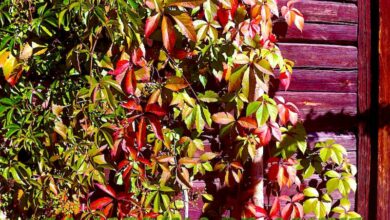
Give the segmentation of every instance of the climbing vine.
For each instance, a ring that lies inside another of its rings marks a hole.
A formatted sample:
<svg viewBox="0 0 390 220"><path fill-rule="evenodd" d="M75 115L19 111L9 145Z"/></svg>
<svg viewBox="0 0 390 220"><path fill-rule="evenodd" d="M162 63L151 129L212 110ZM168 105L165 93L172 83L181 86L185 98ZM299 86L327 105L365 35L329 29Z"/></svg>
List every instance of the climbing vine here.
<svg viewBox="0 0 390 220"><path fill-rule="evenodd" d="M356 168L349 162L345 148L330 140L309 146L298 108L274 91L289 89L294 63L283 57L277 43L279 34L272 32L276 20L282 21L303 31L305 18L294 6L294 0L279 8L276 0L28 0L5 0L0 3L0 67L3 76L0 81L0 213L8 218L36 218L91 219L97 217L177 219L188 216L188 206L203 200L202 216L214 219L229 215L235 218L295 219L307 216L351 218L360 217L352 209L348 197L356 188ZM263 151L264 176L256 178L251 173L255 166L253 162L259 151ZM254 190L261 179L265 198L260 205L253 200ZM206 183L205 191L198 195L193 193L194 182L202 180Z"/></svg>

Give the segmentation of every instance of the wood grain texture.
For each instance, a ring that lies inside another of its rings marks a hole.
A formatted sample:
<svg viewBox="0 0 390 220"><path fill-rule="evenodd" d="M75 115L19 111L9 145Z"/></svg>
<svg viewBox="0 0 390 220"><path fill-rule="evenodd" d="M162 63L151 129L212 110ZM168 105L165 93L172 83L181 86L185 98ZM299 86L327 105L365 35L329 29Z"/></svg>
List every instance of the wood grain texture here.
<svg viewBox="0 0 390 220"><path fill-rule="evenodd" d="M379 111L379 120L387 120L383 127L379 127L378 134L378 158L377 201L376 219L381 220L386 220L390 219L390 156L390 135L389 112ZM390 1L386 0L379 0L380 19L379 40L379 106L390 106L390 73L389 75L390 67L390 13L387 12L390 7Z"/></svg>
<svg viewBox="0 0 390 220"><path fill-rule="evenodd" d="M364 114L371 111L372 104L371 101L372 90L371 85L372 84L371 77L371 20L370 18L371 14L370 5L371 5L370 1L364 0L358 0L359 20L358 47L359 58L358 56L358 114ZM372 143L370 134L371 126L367 126L366 121L364 121L358 124L358 161L357 166L358 170L357 177L357 212L365 219L375 218L375 210L370 210L370 201L372 190L371 181L371 147ZM372 120L367 119L368 122Z"/></svg>
<svg viewBox="0 0 390 220"><path fill-rule="evenodd" d="M354 44L357 40L357 30L358 26L355 24L344 24L340 25L330 24L321 24L307 23L304 28L302 32L295 27L296 26L291 27L287 30L287 34L285 38L279 39L283 42L310 42L332 44Z"/></svg>
<svg viewBox="0 0 390 220"><path fill-rule="evenodd" d="M345 69L357 69L357 48L353 46L324 45L314 44L304 44L280 43L279 45L282 52L285 58L295 61L295 67L313 67L322 68Z"/></svg>
<svg viewBox="0 0 390 220"><path fill-rule="evenodd" d="M306 22L316 22L337 23L358 23L358 14L357 5L353 3L349 3L326 1L303 0L294 4L294 7L301 11L304 16ZM282 0L278 2L279 7L286 5L289 0Z"/></svg>
<svg viewBox="0 0 390 220"><path fill-rule="evenodd" d="M312 69L295 69L293 71L291 83L288 91L303 91L308 92L313 91L328 92L351 93L355 93L357 90L357 70L347 71L324 70Z"/></svg>
<svg viewBox="0 0 390 220"><path fill-rule="evenodd" d="M347 115L355 115L357 111L357 95L354 93L337 93L315 92L283 92L279 91L276 95L280 95L288 101L296 104L301 111L303 118L307 118L307 116L316 116L330 112L333 113L339 113L341 112Z"/></svg>

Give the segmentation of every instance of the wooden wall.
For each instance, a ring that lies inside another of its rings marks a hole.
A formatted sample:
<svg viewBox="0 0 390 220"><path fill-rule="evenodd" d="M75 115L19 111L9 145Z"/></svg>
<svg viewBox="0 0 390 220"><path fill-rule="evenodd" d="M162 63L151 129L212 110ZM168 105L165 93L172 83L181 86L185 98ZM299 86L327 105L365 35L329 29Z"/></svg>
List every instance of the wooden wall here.
<svg viewBox="0 0 390 220"><path fill-rule="evenodd" d="M305 18L305 26L302 33L295 28L288 29L287 35L280 45L285 57L294 61L296 65L289 91L282 93L300 108L305 125L310 133L310 142L332 138L345 146L352 163L357 165L357 154L358 126L359 120L357 116L358 112L358 80L359 76L358 65L358 25L359 21L357 0L344 1L340 0L327 1L311 0L303 0L294 6L302 12ZM350 198L355 210L355 195L351 193ZM288 0L281 0L279 4L284 5Z"/></svg>
<svg viewBox="0 0 390 220"><path fill-rule="evenodd" d="M357 165L357 140L358 126L356 117L358 110L357 96L358 90L358 13L357 0L303 0L294 6L302 12L305 18L305 26L302 33L296 27L288 29L286 36L281 38L279 45L285 58L293 60L295 64L292 80L288 91L279 91L287 100L296 104L301 109L301 117L305 120L305 125L310 133L310 142L329 139L334 139L347 148L351 161ZM190 207L190 217L196 219L201 213L202 204L200 194L204 192L205 184L201 182L194 182L194 190L190 193L196 198ZM286 5L287 0L279 0L279 6ZM350 194L354 208L355 194Z"/></svg>

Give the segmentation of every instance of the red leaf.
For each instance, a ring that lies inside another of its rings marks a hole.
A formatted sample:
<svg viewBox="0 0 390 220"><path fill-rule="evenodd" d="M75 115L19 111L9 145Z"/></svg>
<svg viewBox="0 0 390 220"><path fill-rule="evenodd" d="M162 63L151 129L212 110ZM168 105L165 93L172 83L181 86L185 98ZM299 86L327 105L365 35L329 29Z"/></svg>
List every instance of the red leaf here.
<svg viewBox="0 0 390 220"><path fill-rule="evenodd" d="M167 112L162 107L155 103L151 104L147 104L145 110L145 112L148 112L158 116L161 117L165 116Z"/></svg>
<svg viewBox="0 0 390 220"><path fill-rule="evenodd" d="M238 124L243 127L249 129L256 129L257 127L257 123L255 119L251 117L242 117L238 120Z"/></svg>
<svg viewBox="0 0 390 220"><path fill-rule="evenodd" d="M272 206L270 211L269 216L272 219L277 218L279 217L280 207L280 203L278 198L275 198L275 199Z"/></svg>
<svg viewBox="0 0 390 220"><path fill-rule="evenodd" d="M153 218L153 219L158 217L160 214L158 213L151 212L149 213L148 213L143 217L148 218Z"/></svg>
<svg viewBox="0 0 390 220"><path fill-rule="evenodd" d="M157 118L158 117L152 116L148 116L149 121L150 121L151 126L153 130L153 131L158 139L163 140L163 136L161 123L160 122Z"/></svg>
<svg viewBox="0 0 390 220"><path fill-rule="evenodd" d="M290 219L293 209L293 205L290 203L286 205L282 210L282 216L283 220L287 220Z"/></svg>
<svg viewBox="0 0 390 220"><path fill-rule="evenodd" d="M271 130L268 126L267 124L266 124L261 127L256 129L254 132L256 134L257 134L260 139L260 143L263 147L264 146L268 145L271 140L272 136L271 135Z"/></svg>
<svg viewBox="0 0 390 220"><path fill-rule="evenodd" d="M136 78L134 73L134 69L132 68L130 68L127 72L125 77L124 80L124 89L127 94L131 94L134 95L136 88Z"/></svg>
<svg viewBox="0 0 390 220"><path fill-rule="evenodd" d="M279 77L280 83L283 88L283 89L287 90L290 84L291 78L291 74L288 71L280 73Z"/></svg>
<svg viewBox="0 0 390 220"><path fill-rule="evenodd" d="M225 125L235 121L235 119L233 115L227 112L218 112L220 113L216 113L212 115L212 119L215 123Z"/></svg>
<svg viewBox="0 0 390 220"><path fill-rule="evenodd" d="M124 161L123 159L120 163L119 161L118 168L116 169L120 170L126 166L129 165L130 161L126 159Z"/></svg>
<svg viewBox="0 0 390 220"><path fill-rule="evenodd" d="M115 70L109 72L109 74L116 76L126 71L130 65L130 62L127 60L121 60L117 62L117 65Z"/></svg>
<svg viewBox="0 0 390 220"><path fill-rule="evenodd" d="M229 10L221 8L219 8L217 12L217 17L220 23L224 28L227 23L228 23L229 19Z"/></svg>
<svg viewBox="0 0 390 220"><path fill-rule="evenodd" d="M174 46L176 41L176 37L173 24L172 24L171 20L167 16L163 16L162 24L161 28L162 32L162 37L164 46L167 50L169 52L173 51Z"/></svg>
<svg viewBox="0 0 390 220"><path fill-rule="evenodd" d="M188 58L188 59L193 58L191 57L195 55L195 52L193 51L189 52L185 50L179 49L174 49L171 54L171 55L173 58L182 60Z"/></svg>
<svg viewBox="0 0 390 220"><path fill-rule="evenodd" d="M90 204L90 208L93 210L100 210L104 207L111 203L113 200L113 198L107 197L102 197L94 201Z"/></svg>
<svg viewBox="0 0 390 220"><path fill-rule="evenodd" d="M295 203L294 205L294 209L292 218L303 218L304 213L303 208L303 206L299 203Z"/></svg>
<svg viewBox="0 0 390 220"><path fill-rule="evenodd" d="M114 198L116 198L116 193L112 187L108 185L105 185L107 186L97 183L95 183L95 186L99 188L106 193Z"/></svg>
<svg viewBox="0 0 390 220"><path fill-rule="evenodd" d="M277 180L277 175L279 170L279 166L278 164L275 164L271 165L271 166L268 171L268 175L267 173L269 179L273 181Z"/></svg>
<svg viewBox="0 0 390 220"><path fill-rule="evenodd" d="M295 195L294 195L292 199L292 202L298 202L304 199L304 194L303 193L299 193Z"/></svg>
<svg viewBox="0 0 390 220"><path fill-rule="evenodd" d="M104 208L102 212L103 212L103 213L106 217L110 217L112 215L113 209L113 205L115 204L111 203L109 204Z"/></svg>
<svg viewBox="0 0 390 220"><path fill-rule="evenodd" d="M124 108L131 110L140 111L142 112L142 108L141 105L139 105L137 101L133 99L129 99L129 100L122 104L120 105Z"/></svg>
<svg viewBox="0 0 390 220"><path fill-rule="evenodd" d="M145 67L147 63L146 62L144 58L142 57L144 57L144 53L142 49L140 48L138 48L134 50L132 54L132 60L133 64L143 67Z"/></svg>
<svg viewBox="0 0 390 220"><path fill-rule="evenodd" d="M15 69L10 75L5 77L6 80L12 87L15 86L19 79L23 71L23 68L20 67L19 69Z"/></svg>
<svg viewBox="0 0 390 220"><path fill-rule="evenodd" d="M150 160L147 159L142 157L138 157L137 160L138 161L145 165L150 166L151 164Z"/></svg>
<svg viewBox="0 0 390 220"><path fill-rule="evenodd" d="M158 26L160 19L161 15L162 14L158 13L157 14L151 17L149 17L146 19L145 28L145 37L148 38L149 38L151 34L155 31Z"/></svg>
<svg viewBox="0 0 390 220"><path fill-rule="evenodd" d="M145 145L146 139L146 124L144 116L143 118L142 116L138 126L137 139L137 140L138 149L140 149Z"/></svg>

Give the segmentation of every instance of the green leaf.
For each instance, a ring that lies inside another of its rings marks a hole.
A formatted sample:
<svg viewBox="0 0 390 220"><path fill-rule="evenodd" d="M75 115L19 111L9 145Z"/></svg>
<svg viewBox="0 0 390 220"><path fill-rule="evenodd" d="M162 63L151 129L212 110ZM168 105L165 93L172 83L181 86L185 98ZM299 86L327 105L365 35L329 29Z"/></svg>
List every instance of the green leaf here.
<svg viewBox="0 0 390 220"><path fill-rule="evenodd" d="M218 94L216 92L209 90L204 93L205 94L200 94L198 95L198 99L204 102L210 103L217 102L218 102L219 98Z"/></svg>
<svg viewBox="0 0 390 220"><path fill-rule="evenodd" d="M338 180L340 179L335 178L331 178L333 179L328 180L326 184L327 192L329 193L331 193L335 190L339 188L340 181Z"/></svg>
<svg viewBox="0 0 390 220"><path fill-rule="evenodd" d="M315 172L315 168L310 164L309 163L309 167L304 171L303 178L306 179L310 178L314 173Z"/></svg>
<svg viewBox="0 0 390 220"><path fill-rule="evenodd" d="M319 197L319 193L318 192L315 188L311 187L309 187L305 189L304 190L303 192L305 196L310 197Z"/></svg>
<svg viewBox="0 0 390 220"><path fill-rule="evenodd" d="M107 163L105 159L104 155L98 155L93 157L93 161L98 164L101 165L107 164Z"/></svg>
<svg viewBox="0 0 390 220"><path fill-rule="evenodd" d="M158 192L156 191L152 191L154 192L150 192L147 196L145 202L145 207L148 207L151 202Z"/></svg>
<svg viewBox="0 0 390 220"><path fill-rule="evenodd" d="M213 171L213 168L209 162L205 162L207 163L203 163L202 166L203 166L205 170L210 172Z"/></svg>
<svg viewBox="0 0 390 220"><path fill-rule="evenodd" d="M246 116L250 116L251 115L257 111L262 103L258 101L253 102L249 103L246 109ZM259 125L259 122L258 123Z"/></svg>
<svg viewBox="0 0 390 220"><path fill-rule="evenodd" d="M17 170L13 167L12 166L9 170L9 171L11 174L14 180L18 183L22 185L26 185L25 184Z"/></svg>
<svg viewBox="0 0 390 220"><path fill-rule="evenodd" d="M260 104L260 106L256 112L256 118L258 126L260 127L265 124L268 120L269 119L269 115L268 108L265 107L263 103L261 106Z"/></svg>
<svg viewBox="0 0 390 220"><path fill-rule="evenodd" d="M319 154L321 159L323 162L327 162L331 156L332 154L332 150L328 148L324 148L320 150L320 154Z"/></svg>
<svg viewBox="0 0 390 220"><path fill-rule="evenodd" d="M327 171L325 174L325 176L327 176L331 178L340 178L341 175L335 171L333 170L329 170L331 171Z"/></svg>
<svg viewBox="0 0 390 220"><path fill-rule="evenodd" d="M158 192L155 197L153 206L153 210L155 213L159 213L160 209L160 195Z"/></svg>
<svg viewBox="0 0 390 220"><path fill-rule="evenodd" d="M168 210L170 205L170 197L169 199L168 195L164 194L161 194L161 195L165 209Z"/></svg>

